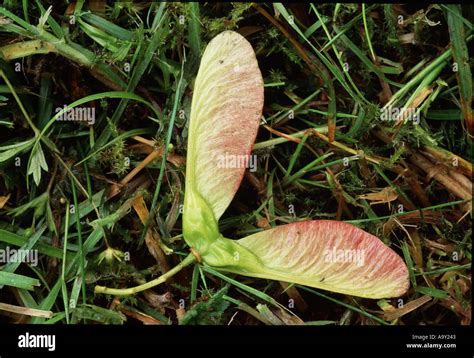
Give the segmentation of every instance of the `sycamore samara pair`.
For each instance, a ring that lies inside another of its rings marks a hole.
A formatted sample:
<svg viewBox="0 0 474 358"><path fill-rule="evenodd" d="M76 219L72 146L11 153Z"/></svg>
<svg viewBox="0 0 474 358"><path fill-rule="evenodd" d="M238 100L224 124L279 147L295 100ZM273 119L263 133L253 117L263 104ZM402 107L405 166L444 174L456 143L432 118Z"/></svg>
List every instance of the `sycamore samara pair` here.
<svg viewBox="0 0 474 358"><path fill-rule="evenodd" d="M202 57L194 88L189 127L183 219L183 236L191 251L188 261L197 261L216 269L241 275L295 283L335 292L367 298L381 298L398 297L409 289L408 270L401 257L374 236L350 224L329 220L317 220L296 222L265 230L238 240L226 239L219 231L218 222L238 190L245 171L243 167L219 165L220 158L250 156L260 123L264 99L263 81L256 57L251 45L244 37L234 31L225 31L211 40ZM328 252L357 252L363 254L363 264L358 260L328 260ZM117 294L119 290L100 290L105 293ZM153 282L142 286L143 289L153 287ZM157 284L165 281L156 279Z"/></svg>

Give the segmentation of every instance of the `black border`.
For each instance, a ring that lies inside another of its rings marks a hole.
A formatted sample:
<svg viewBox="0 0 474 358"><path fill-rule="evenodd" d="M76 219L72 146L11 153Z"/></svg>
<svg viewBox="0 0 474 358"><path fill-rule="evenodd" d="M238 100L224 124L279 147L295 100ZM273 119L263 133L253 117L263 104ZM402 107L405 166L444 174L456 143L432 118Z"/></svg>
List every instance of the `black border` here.
<svg viewBox="0 0 474 358"><path fill-rule="evenodd" d="M375 352L380 357L390 353L443 355L445 357L466 357L465 352L469 352L469 356L474 355L474 337L473 326L340 326L190 326L154 326L132 325L113 326L95 325L76 325L64 326L28 324L24 325L0 325L0 358L26 356L38 353L61 356L97 352L96 349L103 348L109 353L116 352L124 353L125 346L133 345L136 354L147 354L144 352L163 352L158 348L163 345L194 346L204 344L220 345L225 344L243 345L252 344L268 344L272 345L291 344L310 344L318 346L326 352L334 350L334 355L339 356L338 352L348 351L352 354L360 352L365 356ZM18 337L27 332L31 334L54 334L56 338L56 349L52 353L46 349L18 348ZM443 348L439 349L427 348L406 348L407 343L455 343L457 348ZM445 339L427 339L423 342L412 335L422 336L452 336Z"/></svg>

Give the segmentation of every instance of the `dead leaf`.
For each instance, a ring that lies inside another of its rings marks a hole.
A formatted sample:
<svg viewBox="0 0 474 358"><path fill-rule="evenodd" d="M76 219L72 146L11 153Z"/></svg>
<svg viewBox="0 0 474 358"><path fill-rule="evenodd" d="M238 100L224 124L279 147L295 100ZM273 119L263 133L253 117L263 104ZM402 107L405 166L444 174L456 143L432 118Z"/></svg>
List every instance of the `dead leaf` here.
<svg viewBox="0 0 474 358"><path fill-rule="evenodd" d="M263 217L258 220L257 221L257 226L261 228L267 229L271 227L267 218L265 217Z"/></svg>
<svg viewBox="0 0 474 358"><path fill-rule="evenodd" d="M164 314L164 310L166 306L170 305L172 301L172 296L171 292L167 292L163 294L158 294L154 292L151 290L145 290L143 293L145 298L150 305L155 309L159 310L162 314Z"/></svg>
<svg viewBox="0 0 474 358"><path fill-rule="evenodd" d="M157 231L149 227L145 236L145 242L150 253L155 259L160 266L161 271L164 273L169 270L169 266L166 259L165 255L160 245L161 240ZM148 218L149 214L146 204L142 195L138 195L133 201L133 208L137 213L139 217L142 224L145 224Z"/></svg>
<svg viewBox="0 0 474 358"><path fill-rule="evenodd" d="M4 209L3 208L8 201L11 195L11 194L6 195L8 196L0 196L0 209Z"/></svg>
<svg viewBox="0 0 474 358"><path fill-rule="evenodd" d="M426 295L419 298L409 302L405 304L401 307L396 309L395 311L389 312L385 312L384 315L384 319L390 321L397 319L410 312L413 311L423 305L432 300L432 297Z"/></svg>
<svg viewBox="0 0 474 358"><path fill-rule="evenodd" d="M384 188L380 191L367 194L360 195L356 198L360 199L364 199L370 201L371 201L370 205L389 203L397 199L398 195L396 191L391 187L388 187Z"/></svg>
<svg viewBox="0 0 474 358"><path fill-rule="evenodd" d="M162 322L144 313L137 311L133 311L120 306L119 305L119 310L127 316L131 317L137 320L142 322L145 325L162 325Z"/></svg>
<svg viewBox="0 0 474 358"><path fill-rule="evenodd" d="M183 308L178 308L175 310L178 321L181 321L184 316L186 312L187 311Z"/></svg>
<svg viewBox="0 0 474 358"><path fill-rule="evenodd" d="M262 316L272 325L304 325L304 321L302 321L299 317L295 315L291 315L282 309L271 309L266 305L262 304L258 304L257 309Z"/></svg>

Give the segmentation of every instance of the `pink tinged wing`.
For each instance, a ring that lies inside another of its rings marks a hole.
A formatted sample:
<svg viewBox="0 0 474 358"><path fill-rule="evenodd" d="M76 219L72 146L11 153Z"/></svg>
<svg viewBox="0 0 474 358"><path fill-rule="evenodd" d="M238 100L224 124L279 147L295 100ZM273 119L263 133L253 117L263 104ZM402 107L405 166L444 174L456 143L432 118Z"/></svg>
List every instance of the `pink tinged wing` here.
<svg viewBox="0 0 474 358"><path fill-rule="evenodd" d="M405 293L409 287L408 269L401 257L374 236L352 225L342 222L326 220L300 222L285 225L261 232L241 239L238 243L254 253L268 270L267 274L258 273L254 276L288 281L340 293L369 298L382 298L397 297Z"/></svg>
<svg viewBox="0 0 474 358"><path fill-rule="evenodd" d="M239 186L250 158L252 147L256 137L262 112L264 97L262 76L252 47L246 39L236 32L225 31L214 38L208 45L204 53L195 83L192 103L188 149L187 187L191 186L198 191L211 207L217 221L230 203Z"/></svg>

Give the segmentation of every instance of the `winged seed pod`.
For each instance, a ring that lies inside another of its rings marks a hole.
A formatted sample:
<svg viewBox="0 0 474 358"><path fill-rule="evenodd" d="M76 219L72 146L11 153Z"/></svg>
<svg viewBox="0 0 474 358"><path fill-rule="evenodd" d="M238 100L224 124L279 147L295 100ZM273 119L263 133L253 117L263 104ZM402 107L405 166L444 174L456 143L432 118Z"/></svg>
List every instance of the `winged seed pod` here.
<svg viewBox="0 0 474 358"><path fill-rule="evenodd" d="M285 225L258 233L236 241L223 238L218 231L217 222L235 195L244 174L245 168L221 166L222 158L248 158L258 131L263 103L263 81L254 52L249 42L236 32L226 31L215 37L208 45L204 53L196 80L192 104L188 147L183 231L185 240L198 254L203 263L227 271L243 275L292 282L341 293L370 298L394 297L402 295L409 287L408 272L403 260L377 238L354 226L336 221L307 221Z"/></svg>
<svg viewBox="0 0 474 358"><path fill-rule="evenodd" d="M342 222L327 220L305 221L284 225L236 240L225 239L218 230L218 221L237 192L246 167L235 165L222 165L224 158L249 158L257 133L261 117L264 97L263 82L255 54L249 42L237 32L225 31L210 41L203 55L194 88L189 129L183 224L183 235L192 252L182 263L159 278L134 288L121 290L96 286L96 292L115 294L132 294L161 283L185 266L197 260L217 269L242 275L296 283L335 292L369 298L383 298L396 297L405 293L409 286L408 271L401 257L374 236L354 226Z"/></svg>

